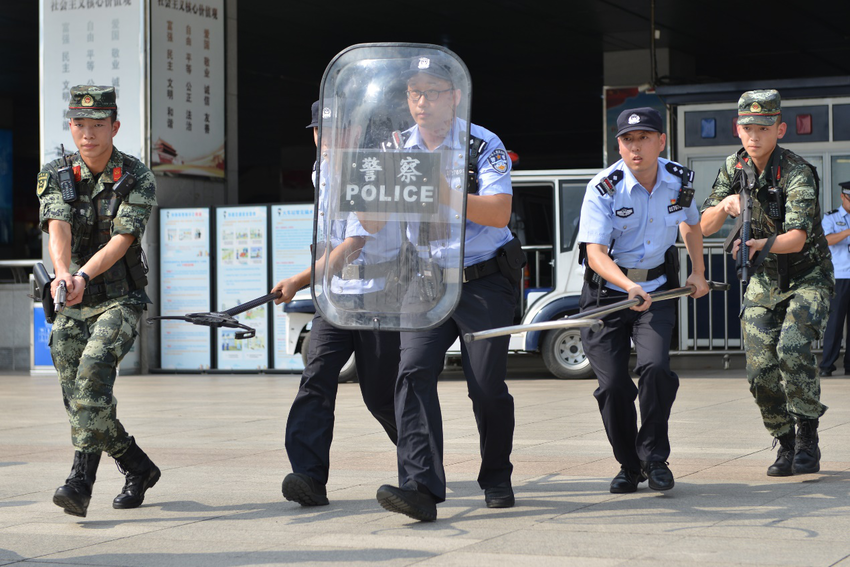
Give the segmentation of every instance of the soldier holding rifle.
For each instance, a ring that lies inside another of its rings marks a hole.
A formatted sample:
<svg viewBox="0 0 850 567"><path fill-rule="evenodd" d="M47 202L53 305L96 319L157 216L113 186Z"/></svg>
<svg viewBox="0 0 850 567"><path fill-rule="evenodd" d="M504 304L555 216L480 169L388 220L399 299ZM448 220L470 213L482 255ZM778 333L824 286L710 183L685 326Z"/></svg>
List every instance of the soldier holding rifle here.
<svg viewBox="0 0 850 567"><path fill-rule="evenodd" d="M744 148L727 158L714 183L712 192L703 205L702 230L706 235L719 231L728 216L739 217L747 203L751 206L750 238L743 243L748 249L737 262L748 280L741 317L748 381L765 426L780 445L776 460L767 470L769 477L818 472L820 457L817 431L820 417L828 409L820 402L820 383L810 343L821 338L828 314L829 300L834 288L833 268L827 243L822 227L818 193L818 178L815 168L793 152L779 147L778 142L786 133L786 124L782 122L780 94L773 89L744 92L738 103L738 133ZM732 253L738 255L742 247L741 238L734 241ZM740 197L749 192L748 200Z"/></svg>

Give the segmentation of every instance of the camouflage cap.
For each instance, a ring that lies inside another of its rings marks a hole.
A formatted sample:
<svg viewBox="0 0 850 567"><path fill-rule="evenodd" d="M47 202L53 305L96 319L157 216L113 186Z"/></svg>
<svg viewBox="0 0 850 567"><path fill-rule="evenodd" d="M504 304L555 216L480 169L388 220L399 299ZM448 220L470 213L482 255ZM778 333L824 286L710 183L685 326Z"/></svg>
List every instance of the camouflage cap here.
<svg viewBox="0 0 850 567"><path fill-rule="evenodd" d="M104 119L108 118L117 112L116 95L114 87L108 86L100 86L80 85L70 88L70 100L68 109L66 113L66 118L81 118Z"/></svg>
<svg viewBox="0 0 850 567"><path fill-rule="evenodd" d="M757 90L744 92L741 96L738 102L738 124L742 125L747 124L770 125L776 124L781 113L781 97L777 90Z"/></svg>

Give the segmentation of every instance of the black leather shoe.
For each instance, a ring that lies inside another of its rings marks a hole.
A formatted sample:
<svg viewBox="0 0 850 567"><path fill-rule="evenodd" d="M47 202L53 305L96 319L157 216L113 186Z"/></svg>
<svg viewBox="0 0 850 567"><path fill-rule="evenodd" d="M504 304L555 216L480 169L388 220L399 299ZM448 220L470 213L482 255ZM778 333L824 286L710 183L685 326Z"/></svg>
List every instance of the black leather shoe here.
<svg viewBox="0 0 850 567"><path fill-rule="evenodd" d="M822 377L828 377L832 376L833 370L825 369L820 369L819 372L819 376Z"/></svg>
<svg viewBox="0 0 850 567"><path fill-rule="evenodd" d="M303 506L324 506L329 504L325 486L321 484L305 474L297 473L289 473L284 479L282 483L282 494L287 500L296 502Z"/></svg>
<svg viewBox="0 0 850 567"><path fill-rule="evenodd" d="M437 516L436 501L434 497L414 489L405 489L383 484L378 490L376 496L377 500L382 507L388 511L403 514L418 521L429 522L435 521Z"/></svg>
<svg viewBox="0 0 850 567"><path fill-rule="evenodd" d="M637 491L639 484L647 479L642 472L628 469L622 466L620 471L611 482L610 487L610 492L615 494L620 493L633 493Z"/></svg>
<svg viewBox="0 0 850 567"><path fill-rule="evenodd" d="M650 488L654 490L668 490L674 488L674 480L673 475L665 461L642 461L641 464L643 474L648 480Z"/></svg>
<svg viewBox="0 0 850 567"><path fill-rule="evenodd" d="M510 482L506 482L495 486L486 488L485 491L485 503L488 508L509 508L515 506L515 497Z"/></svg>

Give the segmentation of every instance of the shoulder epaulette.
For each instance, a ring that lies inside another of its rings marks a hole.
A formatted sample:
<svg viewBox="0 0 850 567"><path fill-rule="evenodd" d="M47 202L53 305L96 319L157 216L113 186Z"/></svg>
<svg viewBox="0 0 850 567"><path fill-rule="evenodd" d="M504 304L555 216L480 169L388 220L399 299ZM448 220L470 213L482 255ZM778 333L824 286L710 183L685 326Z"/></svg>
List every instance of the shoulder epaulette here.
<svg viewBox="0 0 850 567"><path fill-rule="evenodd" d="M613 170L608 176L603 178L595 187L599 194L604 197L606 194L612 196L615 194L616 186L624 177L623 170Z"/></svg>
<svg viewBox="0 0 850 567"><path fill-rule="evenodd" d="M837 208L835 209L830 211L824 214L828 215L833 214L839 211L839 209Z"/></svg>
<svg viewBox="0 0 850 567"><path fill-rule="evenodd" d="M694 178L694 171L682 165L672 161L666 163L665 167L668 172L681 178L683 186L688 187L692 185Z"/></svg>

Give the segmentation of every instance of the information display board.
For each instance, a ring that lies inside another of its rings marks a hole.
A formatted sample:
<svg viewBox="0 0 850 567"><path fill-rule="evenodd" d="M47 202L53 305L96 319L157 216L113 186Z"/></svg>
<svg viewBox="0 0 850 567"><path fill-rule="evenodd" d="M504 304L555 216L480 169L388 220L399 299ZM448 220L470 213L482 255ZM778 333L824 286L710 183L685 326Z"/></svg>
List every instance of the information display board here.
<svg viewBox="0 0 850 567"><path fill-rule="evenodd" d="M310 247L312 240L314 207L310 204L276 205L271 207L272 245L272 280L276 283L283 279L297 274L309 266L311 261ZM273 311L274 349L274 369L303 371L303 363L300 355L288 355L286 351L289 330L288 317L283 311L282 306L278 306Z"/></svg>
<svg viewBox="0 0 850 567"><path fill-rule="evenodd" d="M268 293L271 287L268 281L268 207L264 206L248 207L225 207L216 209L216 234L215 247L217 260L215 293L216 297L215 311L224 311ZM217 329L216 336L217 369L260 370L268 368L269 360L268 342L269 338L268 310L272 304L266 304L236 316L237 320L257 330L254 338L236 341L234 329Z"/></svg>
<svg viewBox="0 0 850 567"><path fill-rule="evenodd" d="M210 311L212 306L211 280L212 276L211 267L210 209L206 208L160 209L160 315L171 316ZM161 368L166 369L204 370L211 368L211 332L208 327L192 325L179 321L161 321Z"/></svg>
<svg viewBox="0 0 850 567"><path fill-rule="evenodd" d="M41 41L40 58L41 86L41 160L44 164L60 156L60 144L64 144L67 154L77 151L70 134L69 122L65 115L70 97L70 87L86 84L115 87L121 127L113 142L118 149L139 158L143 158L145 92L144 83L146 46L144 40L145 0L41 0L39 4Z"/></svg>
<svg viewBox="0 0 850 567"><path fill-rule="evenodd" d="M224 0L204 0L200 2L177 0L151 0L151 165L154 172L217 178L225 178L225 25Z"/></svg>

